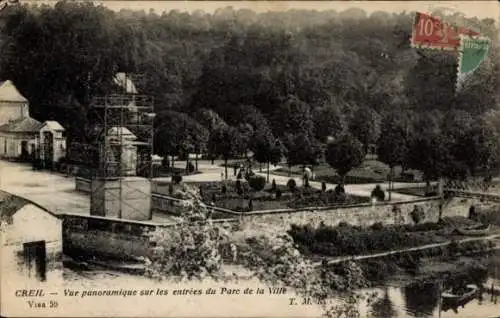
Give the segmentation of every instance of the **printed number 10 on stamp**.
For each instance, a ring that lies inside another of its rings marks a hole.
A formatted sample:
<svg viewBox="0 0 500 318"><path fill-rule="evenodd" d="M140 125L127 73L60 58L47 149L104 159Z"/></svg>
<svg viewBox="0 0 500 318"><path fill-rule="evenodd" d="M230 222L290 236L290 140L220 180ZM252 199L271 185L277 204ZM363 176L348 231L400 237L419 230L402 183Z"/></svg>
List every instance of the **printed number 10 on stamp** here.
<svg viewBox="0 0 500 318"><path fill-rule="evenodd" d="M460 35L478 36L480 34L464 27L456 26L424 13L416 13L415 20L413 26L411 43L412 47L433 49L446 50L457 50L460 46Z"/></svg>

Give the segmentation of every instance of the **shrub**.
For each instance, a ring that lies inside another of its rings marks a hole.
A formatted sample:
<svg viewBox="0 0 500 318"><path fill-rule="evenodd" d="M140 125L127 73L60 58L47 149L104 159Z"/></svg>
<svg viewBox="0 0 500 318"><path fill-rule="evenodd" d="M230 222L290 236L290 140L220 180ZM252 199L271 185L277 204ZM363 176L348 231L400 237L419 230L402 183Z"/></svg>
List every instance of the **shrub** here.
<svg viewBox="0 0 500 318"><path fill-rule="evenodd" d="M222 185L221 192L222 194L226 194L227 193L227 189L226 185Z"/></svg>
<svg viewBox="0 0 500 318"><path fill-rule="evenodd" d="M168 190L169 195L172 195L174 191L173 186L174 185L170 184L169 183Z"/></svg>
<svg viewBox="0 0 500 318"><path fill-rule="evenodd" d="M287 183L287 186L290 191L293 192L296 190L297 184L296 186L296 181L293 179L289 179Z"/></svg>
<svg viewBox="0 0 500 318"><path fill-rule="evenodd" d="M345 189L343 185L339 184L335 187L334 191L336 195L343 194L345 193Z"/></svg>
<svg viewBox="0 0 500 318"><path fill-rule="evenodd" d="M265 177L256 175L254 175L249 178L248 182L251 188L256 191L260 191L264 189L266 182L266 181Z"/></svg>
<svg viewBox="0 0 500 318"><path fill-rule="evenodd" d="M195 167L190 161L187 165L187 172L189 173L193 173L195 171Z"/></svg>
<svg viewBox="0 0 500 318"><path fill-rule="evenodd" d="M240 190L242 190L241 181L242 180L237 179L239 180L236 180L235 184L235 188L237 192Z"/></svg>
<svg viewBox="0 0 500 318"><path fill-rule="evenodd" d="M375 231L379 231L383 229L384 227L382 223L383 222L378 222L374 223L371 227L371 229Z"/></svg>
<svg viewBox="0 0 500 318"><path fill-rule="evenodd" d="M378 202L379 201L384 201L385 197L385 192L381 189L380 185L376 185L374 189L372 190L371 195L372 198L376 198Z"/></svg>
<svg viewBox="0 0 500 318"><path fill-rule="evenodd" d="M282 194L282 191L279 189L277 189L276 192L276 198L280 198Z"/></svg>
<svg viewBox="0 0 500 318"><path fill-rule="evenodd" d="M242 179L242 175L241 170L240 170L237 175L237 179Z"/></svg>
<svg viewBox="0 0 500 318"><path fill-rule="evenodd" d="M275 179L273 179L272 182L272 191L276 191L276 187L277 187Z"/></svg>
<svg viewBox="0 0 500 318"><path fill-rule="evenodd" d="M326 182L323 181L321 184L321 188L323 192L326 192L327 189Z"/></svg>
<svg viewBox="0 0 500 318"><path fill-rule="evenodd" d="M177 173L178 174L173 175L172 178L172 182L174 182L174 184L180 184L182 180L182 176L181 175Z"/></svg>
<svg viewBox="0 0 500 318"><path fill-rule="evenodd" d="M413 211L411 213L412 220L413 220L416 225L425 219L425 214L421 207L417 206L415 206Z"/></svg>

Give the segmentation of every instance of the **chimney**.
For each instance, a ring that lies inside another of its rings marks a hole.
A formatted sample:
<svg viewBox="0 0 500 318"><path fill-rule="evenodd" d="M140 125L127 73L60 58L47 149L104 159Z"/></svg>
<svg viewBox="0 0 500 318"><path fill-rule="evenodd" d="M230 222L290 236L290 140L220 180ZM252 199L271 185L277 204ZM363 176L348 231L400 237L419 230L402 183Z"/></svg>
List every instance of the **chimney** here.
<svg viewBox="0 0 500 318"><path fill-rule="evenodd" d="M30 108L28 104L24 104L23 107L23 118L27 118L30 117Z"/></svg>

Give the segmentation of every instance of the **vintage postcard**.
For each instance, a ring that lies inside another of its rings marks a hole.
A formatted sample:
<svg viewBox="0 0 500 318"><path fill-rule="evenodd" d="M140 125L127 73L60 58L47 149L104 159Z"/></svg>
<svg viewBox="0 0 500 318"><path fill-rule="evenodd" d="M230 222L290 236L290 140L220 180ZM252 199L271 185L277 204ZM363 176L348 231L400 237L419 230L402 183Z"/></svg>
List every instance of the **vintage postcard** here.
<svg viewBox="0 0 500 318"><path fill-rule="evenodd" d="M2 317L428 317L471 318L500 317L500 7L497 1L338 1L104 1L0 0L0 308Z"/></svg>

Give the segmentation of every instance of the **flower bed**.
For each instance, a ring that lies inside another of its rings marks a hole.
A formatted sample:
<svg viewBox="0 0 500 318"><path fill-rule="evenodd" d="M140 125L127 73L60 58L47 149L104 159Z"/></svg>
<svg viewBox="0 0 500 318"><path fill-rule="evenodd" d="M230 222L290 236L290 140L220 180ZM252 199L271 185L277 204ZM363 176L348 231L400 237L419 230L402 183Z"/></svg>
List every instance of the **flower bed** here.
<svg viewBox="0 0 500 318"><path fill-rule="evenodd" d="M271 184L266 184L265 188L261 191L253 191L246 180L241 180L240 185L241 191L238 193L236 181L228 181L222 182L218 181L210 182L188 183L200 189L203 202L209 204L213 201L215 206L240 212L269 210L295 208L331 206L336 205L366 203L370 201L369 198L349 195L340 198L332 189L325 192L312 188L297 187L295 191L291 191L287 186L277 184L274 190ZM158 188L162 192L159 194L172 195L168 190L168 186L163 185ZM173 194L183 185L173 185L171 189ZM249 208L250 199L253 207ZM276 194L279 191L281 195Z"/></svg>

